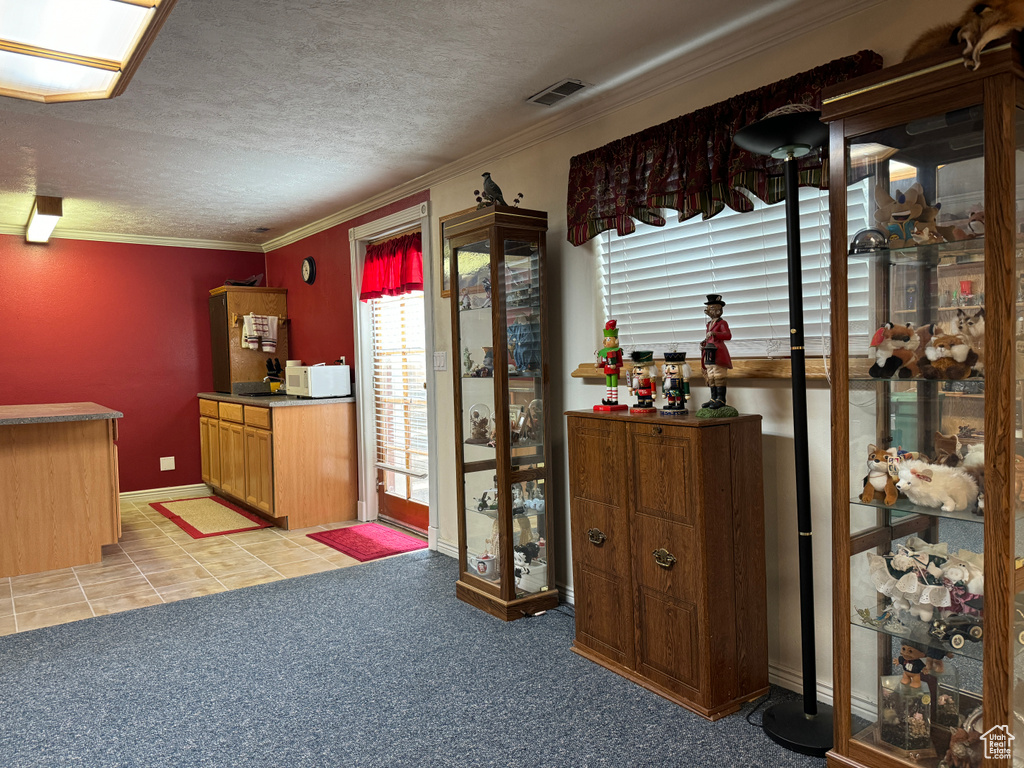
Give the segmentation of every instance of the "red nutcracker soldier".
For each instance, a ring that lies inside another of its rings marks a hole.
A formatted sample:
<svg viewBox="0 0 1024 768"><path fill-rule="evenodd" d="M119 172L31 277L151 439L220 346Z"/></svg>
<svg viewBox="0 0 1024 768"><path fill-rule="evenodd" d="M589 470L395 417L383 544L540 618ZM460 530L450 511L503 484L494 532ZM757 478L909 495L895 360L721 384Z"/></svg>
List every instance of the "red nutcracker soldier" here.
<svg viewBox="0 0 1024 768"><path fill-rule="evenodd" d="M708 317L705 340L701 342L700 347L702 354L701 365L703 374L711 391L711 399L700 406L705 409L718 409L726 407L726 385L728 370L732 368L731 358L724 342L732 339L728 324L722 318L725 303L719 294L708 294L704 312Z"/></svg>
<svg viewBox="0 0 1024 768"><path fill-rule="evenodd" d="M653 351L634 351L631 356L633 363L630 385L630 390L638 399L637 405L630 408L630 413L654 413L658 410L654 406L654 399L656 392L653 376L651 370L653 363Z"/></svg>
<svg viewBox="0 0 1024 768"><path fill-rule="evenodd" d="M668 414L687 415L686 402L690 395L689 379L691 372L690 366L686 362L686 352L667 352L665 356L665 364L663 368L663 393L668 403L662 408L662 412Z"/></svg>
<svg viewBox="0 0 1024 768"><path fill-rule="evenodd" d="M609 320L606 324L604 330L603 347L598 354L598 361L595 366L603 368L606 378L606 393L601 405L593 406L594 411L618 411L627 409L627 405L618 403L618 377L623 364L622 350L619 346L617 320Z"/></svg>

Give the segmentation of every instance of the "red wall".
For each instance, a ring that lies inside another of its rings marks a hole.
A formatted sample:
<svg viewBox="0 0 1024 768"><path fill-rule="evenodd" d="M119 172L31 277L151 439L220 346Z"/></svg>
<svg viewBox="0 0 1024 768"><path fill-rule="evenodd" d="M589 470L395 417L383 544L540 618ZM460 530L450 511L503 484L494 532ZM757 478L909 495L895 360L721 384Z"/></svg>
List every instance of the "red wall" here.
<svg viewBox="0 0 1024 768"><path fill-rule="evenodd" d="M0 235L0 326L4 342L4 383L0 404L19 404L91 401L125 413L119 424L119 467L122 492L201 483L196 393L213 389L207 299L209 290L229 279L242 279L265 271L264 254L257 253L53 239L48 245L27 245L20 237ZM175 456L176 470L160 472L159 457Z"/></svg>
<svg viewBox="0 0 1024 768"><path fill-rule="evenodd" d="M349 364L354 364L354 326L349 233L351 229L429 200L429 191L424 191L294 243L267 253L267 285L288 288L289 342L289 356L293 359L301 359L305 364L332 363L343 355ZM301 263L309 255L316 261L317 277L311 286L301 280Z"/></svg>

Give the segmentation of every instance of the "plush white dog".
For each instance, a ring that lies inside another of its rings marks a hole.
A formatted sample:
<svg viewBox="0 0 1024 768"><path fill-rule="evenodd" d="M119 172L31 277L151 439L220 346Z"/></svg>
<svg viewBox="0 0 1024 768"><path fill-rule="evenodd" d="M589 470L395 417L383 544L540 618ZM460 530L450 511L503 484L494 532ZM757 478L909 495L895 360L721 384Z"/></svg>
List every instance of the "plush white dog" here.
<svg viewBox="0 0 1024 768"><path fill-rule="evenodd" d="M908 461L900 467L898 481L895 486L914 504L932 508L941 508L944 512L966 511L976 503L978 496L978 487L976 481L960 467L951 467L929 464L922 461Z"/></svg>

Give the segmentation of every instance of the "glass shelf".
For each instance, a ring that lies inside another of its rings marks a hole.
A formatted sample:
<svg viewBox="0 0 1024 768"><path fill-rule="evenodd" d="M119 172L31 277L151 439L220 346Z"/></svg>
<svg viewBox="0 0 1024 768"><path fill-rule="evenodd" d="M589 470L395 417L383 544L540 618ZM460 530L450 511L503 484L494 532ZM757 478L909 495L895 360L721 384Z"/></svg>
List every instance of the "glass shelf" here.
<svg viewBox="0 0 1024 768"><path fill-rule="evenodd" d="M876 501L865 503L858 496L850 500L851 507L873 508L890 512L892 522L901 521L916 515L950 519L976 523L984 523L984 514L978 514L976 505L966 511L958 512L946 512L940 509L923 507L916 505L905 499L899 499L891 506L886 505L881 501Z"/></svg>
<svg viewBox="0 0 1024 768"><path fill-rule="evenodd" d="M962 647L958 649L948 643L938 639L929 632L929 624L917 619L910 619L897 626L890 623L883 627L875 626L866 622L856 611L859 606L852 606L855 610L851 616L851 624L884 635L902 640L908 640L935 650L980 661L983 659L983 644L982 640L965 639ZM978 626L983 626L979 618Z"/></svg>
<svg viewBox="0 0 1024 768"><path fill-rule="evenodd" d="M851 253L848 257L852 260L864 260L876 262L882 265L919 265L942 266L980 262L984 260L984 237L978 237L967 240L923 245L900 248L881 249L863 253Z"/></svg>

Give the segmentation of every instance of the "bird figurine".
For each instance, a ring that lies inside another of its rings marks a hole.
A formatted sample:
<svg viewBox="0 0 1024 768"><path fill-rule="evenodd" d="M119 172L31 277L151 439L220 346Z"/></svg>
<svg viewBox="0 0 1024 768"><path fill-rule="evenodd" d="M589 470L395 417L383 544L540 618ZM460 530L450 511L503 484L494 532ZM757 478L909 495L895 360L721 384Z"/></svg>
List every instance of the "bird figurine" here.
<svg viewBox="0 0 1024 768"><path fill-rule="evenodd" d="M503 197L500 187L492 180L489 172L485 172L481 175L484 179L483 186L483 191L484 195L490 198L493 202L498 203L504 206L507 205Z"/></svg>

